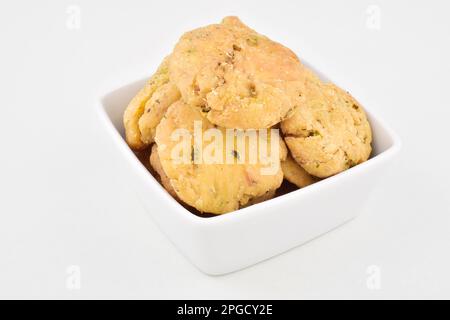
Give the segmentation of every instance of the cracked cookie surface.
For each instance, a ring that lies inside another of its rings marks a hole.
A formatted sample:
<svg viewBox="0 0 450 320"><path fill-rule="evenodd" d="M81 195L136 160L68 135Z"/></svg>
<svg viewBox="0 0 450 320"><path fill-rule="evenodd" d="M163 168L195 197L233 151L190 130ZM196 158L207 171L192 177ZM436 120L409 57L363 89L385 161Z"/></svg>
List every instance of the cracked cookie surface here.
<svg viewBox="0 0 450 320"><path fill-rule="evenodd" d="M294 53L287 48L257 33L245 25L237 17L226 17L221 24L216 24L194 30L183 35L175 48L170 61L169 70L171 79L179 89L184 101L199 108L211 122L222 127L246 129L253 128L269 128L291 115L299 104L299 100L304 86L304 68Z"/></svg>
<svg viewBox="0 0 450 320"><path fill-rule="evenodd" d="M368 159L371 152L372 135L370 126L363 109L359 103L348 93L331 83L322 83L317 77L311 76L307 82L304 103L297 110L292 117L281 123L281 128L285 136L285 141L290 150L293 157L309 174L322 178L328 177L343 171Z"/></svg>
<svg viewBox="0 0 450 320"><path fill-rule="evenodd" d="M209 147L215 139L219 141L226 136L225 129L216 127L204 117L199 109L179 101L170 106L161 122L157 128L155 140L158 146L158 152L162 167L177 195L182 201L202 212L217 214L221 214L234 211L247 205L252 199L268 195L282 184L283 175L280 165L280 157L283 157L282 150L274 157L273 172L264 174L264 168L268 168L271 164L259 162L251 163L250 158L250 148L246 148L243 154L238 153L235 142L231 143L231 149L226 147L227 143L224 139L222 146L224 152L213 162L206 163L197 160L204 158L207 153L212 156L213 152ZM195 123L201 124L202 136L200 140L202 145L194 143ZM270 134L263 142L270 151ZM207 132L219 132L223 135L216 136L212 135L208 137ZM187 140L187 145L180 144L182 134ZM225 161L228 155L233 159L231 163ZM173 133L180 134L177 139ZM217 131L208 131L213 128ZM180 157L185 160L180 162Z"/></svg>

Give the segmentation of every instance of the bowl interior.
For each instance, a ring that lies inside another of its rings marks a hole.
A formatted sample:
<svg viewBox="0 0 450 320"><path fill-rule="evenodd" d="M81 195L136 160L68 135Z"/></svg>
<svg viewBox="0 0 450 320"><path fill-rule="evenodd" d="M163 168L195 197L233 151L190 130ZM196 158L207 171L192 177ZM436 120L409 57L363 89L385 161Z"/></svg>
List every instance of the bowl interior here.
<svg viewBox="0 0 450 320"><path fill-rule="evenodd" d="M124 138L123 113L129 102L144 85L147 79L143 79L126 85L107 93L101 100L100 106L103 110L105 115L122 138L122 142L127 149L128 147ZM389 150L399 145L399 141L395 133L391 130L379 119L372 114L365 108L366 113L372 127L373 139L372 145L373 149L371 156L368 162L374 161L374 159L385 153ZM299 189L289 183L285 182L277 192L277 197ZM217 217L219 216L200 214L194 209L184 207L192 213L203 218L212 217ZM136 155L136 164L141 165L142 161ZM322 79L327 80L321 73L315 70L315 71ZM155 183L158 183L155 178ZM225 215L229 216L230 214Z"/></svg>

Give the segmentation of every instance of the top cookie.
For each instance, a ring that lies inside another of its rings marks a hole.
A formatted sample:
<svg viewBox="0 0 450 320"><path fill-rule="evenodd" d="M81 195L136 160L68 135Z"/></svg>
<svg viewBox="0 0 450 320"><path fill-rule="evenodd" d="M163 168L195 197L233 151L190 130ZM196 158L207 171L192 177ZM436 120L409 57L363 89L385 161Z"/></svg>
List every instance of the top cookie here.
<svg viewBox="0 0 450 320"><path fill-rule="evenodd" d="M321 178L325 178L345 170L368 159L371 152L372 135L370 126L362 107L350 94L330 83L323 83L316 77L310 73L306 86L305 97L301 106L292 117L282 122L281 127L285 137L285 141L289 148L293 157L308 173Z"/></svg>
<svg viewBox="0 0 450 320"><path fill-rule="evenodd" d="M278 123L289 116L299 104L299 98L304 86L304 69L297 57L291 50L257 33L245 25L237 17L228 17L223 20L221 24L216 24L194 30L183 35L173 52L169 67L170 80L178 87L185 102L198 108L206 115L209 121L222 127L243 129L256 128L268 128Z"/></svg>

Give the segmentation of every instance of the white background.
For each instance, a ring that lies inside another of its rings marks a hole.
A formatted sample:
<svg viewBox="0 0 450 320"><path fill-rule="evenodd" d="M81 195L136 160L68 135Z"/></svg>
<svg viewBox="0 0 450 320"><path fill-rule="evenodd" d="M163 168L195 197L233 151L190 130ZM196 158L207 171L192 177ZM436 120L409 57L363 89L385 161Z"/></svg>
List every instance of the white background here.
<svg viewBox="0 0 450 320"><path fill-rule="evenodd" d="M192 1L1 1L0 11L0 298L373 298L450 298L450 187L449 182L450 94L450 6L448 1ZM119 162L93 110L104 83L118 83L149 76L184 31L215 22L230 14L239 16L253 28L290 47L305 59L371 106L372 111L387 121L403 139L403 149L398 161L385 175L358 219L306 245L242 271L222 277L207 277L186 261L155 226L117 168ZM72 265L80 266L82 288L67 287L67 268ZM367 285L371 265L377 266L381 280L379 288ZM79 28L73 28L70 4L81 10ZM380 29L373 29L373 15L370 5L380 10Z"/></svg>

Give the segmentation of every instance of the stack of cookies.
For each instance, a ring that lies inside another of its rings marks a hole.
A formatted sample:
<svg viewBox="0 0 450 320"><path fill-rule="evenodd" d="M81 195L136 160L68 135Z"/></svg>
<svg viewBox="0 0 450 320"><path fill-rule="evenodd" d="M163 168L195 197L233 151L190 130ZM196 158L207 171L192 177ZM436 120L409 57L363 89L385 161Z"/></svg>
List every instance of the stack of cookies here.
<svg viewBox="0 0 450 320"><path fill-rule="evenodd" d="M291 50L259 34L245 25L237 17L227 17L220 23L197 29L183 35L171 54L165 58L156 72L129 104L124 114L124 122L127 143L135 152L149 152L151 169L168 192L179 201L203 213L222 214L272 198L285 179L300 188L341 172L368 159L371 152L371 129L363 109L347 92L330 83L323 82L310 70L305 67Z"/></svg>

